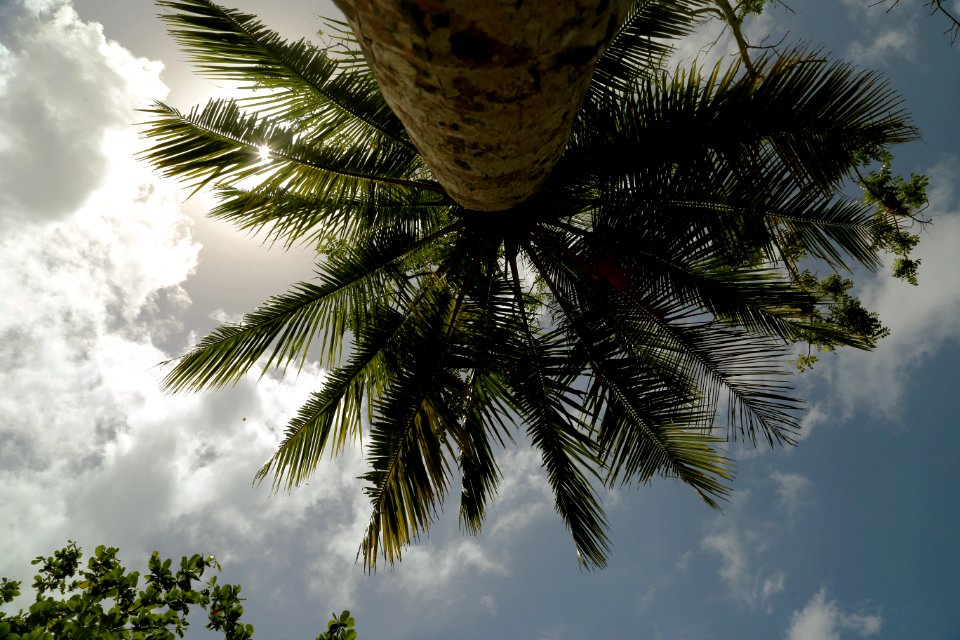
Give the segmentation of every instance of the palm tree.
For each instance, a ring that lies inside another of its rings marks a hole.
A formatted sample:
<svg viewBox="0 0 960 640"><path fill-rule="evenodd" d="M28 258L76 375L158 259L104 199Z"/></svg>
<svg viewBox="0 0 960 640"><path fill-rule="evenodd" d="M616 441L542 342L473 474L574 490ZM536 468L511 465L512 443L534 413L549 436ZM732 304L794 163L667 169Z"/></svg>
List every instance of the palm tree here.
<svg viewBox="0 0 960 640"><path fill-rule="evenodd" d="M162 174L186 180L195 190L213 184L221 200L211 214L287 247L306 242L318 250L316 277L264 302L239 322L222 325L176 362L164 383L173 391L212 389L237 382L253 368L298 368L314 357L330 372L288 426L282 444L257 475L288 491L311 476L325 453L338 454L367 427L367 489L373 512L360 548L366 568L395 559L432 521L459 475L461 524L477 534L501 476L495 453L522 431L541 455L558 510L585 566L603 566L609 552L598 485L646 483L656 476L677 478L715 507L727 494L731 468L722 446L730 438L790 444L798 428L799 401L791 392L783 359L796 341L871 348L879 326L835 314L837 294L812 285L799 263L835 270L880 263L876 231L887 215L841 193L844 182L863 160L916 135L894 94L878 76L798 50L754 61L756 73L742 73L738 64L666 74L659 65L669 42L695 25L694 2L638 2L603 56L559 162L535 194L504 211L474 211L459 205L433 177L346 32L335 32L329 47L286 41L250 16L203 0L161 0L174 35L205 74L245 83L253 94L242 102L216 100L185 113L157 102L145 131L155 144L143 154Z"/></svg>

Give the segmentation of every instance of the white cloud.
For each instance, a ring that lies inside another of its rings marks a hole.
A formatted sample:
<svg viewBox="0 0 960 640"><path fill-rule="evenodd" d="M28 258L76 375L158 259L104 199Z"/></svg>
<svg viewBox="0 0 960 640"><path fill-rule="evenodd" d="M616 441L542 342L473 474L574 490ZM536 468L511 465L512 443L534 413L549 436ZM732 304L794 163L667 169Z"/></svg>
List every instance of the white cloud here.
<svg viewBox="0 0 960 640"><path fill-rule="evenodd" d="M506 576L509 572L503 561L493 558L490 552L476 540L460 538L453 540L442 546L415 545L404 552L402 563L394 568L395 578L399 585L383 585L393 593L400 593L419 602L427 599L450 602L460 599L464 594L458 590L450 590L449 585L458 578L487 574Z"/></svg>
<svg viewBox="0 0 960 640"><path fill-rule="evenodd" d="M106 143L110 133L119 126L127 129L135 119L134 108L147 103L148 98L161 98L167 91L159 79L160 63L137 58L115 44L106 42L99 25L81 22L70 4L45 3L31 11L18 11L16 2L6 11L0 29L2 79L0 83L0 120L3 124L0 148L0 205L5 226L64 219L80 207L108 169L110 149Z"/></svg>
<svg viewBox="0 0 960 640"><path fill-rule="evenodd" d="M701 24L691 35L672 44L675 48L670 61L682 67L687 67L695 61L703 68L711 67L718 62L725 59L731 61L736 51L735 42L723 28L723 23L718 20L711 20Z"/></svg>
<svg viewBox="0 0 960 640"><path fill-rule="evenodd" d="M546 628L540 629L537 635L538 640L561 640L570 636L570 629L565 624L559 623Z"/></svg>
<svg viewBox="0 0 960 640"><path fill-rule="evenodd" d="M725 28L725 23L714 17L701 24L691 35L674 42L675 50L671 57L671 62L687 68L694 60L702 70L710 69L720 61L724 66L736 62L739 57L739 50L736 41L729 28ZM768 46L777 42L785 30L779 19L781 13L778 7L769 7L761 14L748 17L745 21L744 36L750 44L758 46ZM752 52L754 58L763 52L759 50Z"/></svg>
<svg viewBox="0 0 960 640"><path fill-rule="evenodd" d="M488 513L486 531L496 538L510 537L533 522L551 513L554 497L543 470L541 454L526 442L525 437L519 436L517 447L512 447L503 453L499 464L504 473L498 492Z"/></svg>
<svg viewBox="0 0 960 640"><path fill-rule="evenodd" d="M832 417L822 403L813 403L808 408L801 421L801 427L797 438L798 442L805 440L809 437L815 428L822 424L829 422ZM820 364L821 369L830 365Z"/></svg>
<svg viewBox="0 0 960 640"><path fill-rule="evenodd" d="M772 573L764 579L763 583L760 590L760 598L762 602L767 602L775 595L783 591L785 584L785 574L781 569Z"/></svg>
<svg viewBox="0 0 960 640"><path fill-rule="evenodd" d="M9 226L0 243L5 268L0 273L0 346L6 364L0 374L0 432L16 444L0 473L18 488L0 497L4 508L30 515L31 519L11 522L31 522L47 535L23 537L23 529L7 540L58 545L71 533L62 529L73 506L64 492L109 462L120 440L131 434L128 382L140 379L165 355L151 347L150 333L170 327L158 304L173 308L185 303L179 286L196 264L198 247L192 242L171 191L160 186L130 158L139 143L129 123L141 92L162 91L158 65L144 64L104 42L99 30L81 22L66 5L52 14L20 15L17 54L7 86L21 91L12 100L30 103L28 62L39 64L49 86L34 107L63 112L65 128L25 127L8 105L0 110L0 131L19 130L26 155L58 148L61 138L73 135L67 107L72 103L82 104L79 125L90 129L71 142L78 170L48 177L60 181L42 185L14 181L0 205L3 220ZM57 206L75 206L69 215L51 215L46 203L32 202L30 191L57 192L62 188L73 194ZM82 60L82 69L67 60L44 60L46 46ZM9 169L21 160L8 153L0 156L0 175L10 178ZM22 206L38 214L11 225L20 215ZM74 74L94 86L72 84ZM10 562L26 556L10 553ZM155 375L148 382L156 388Z"/></svg>
<svg viewBox="0 0 960 640"><path fill-rule="evenodd" d="M811 599L802 610L794 611L786 640L842 640L842 631L848 630L864 637L874 635L882 629L883 619L879 613L848 613L841 610L835 601L827 601L825 588L821 588Z"/></svg>
<svg viewBox="0 0 960 640"><path fill-rule="evenodd" d="M214 552L224 561L240 556L252 570L251 585L261 576L282 572L293 556L329 558L339 585L349 584L356 548L366 507L358 486L359 456L349 456L338 465L324 464L312 483L290 496L272 497L267 488L251 488L253 474L275 449L283 425L320 381L320 371L308 367L297 379L244 381L231 390L197 396L170 396L161 391L159 362L171 356L157 345L172 333L184 332L175 319L189 303L181 286L197 266L199 247L193 240L174 185L162 183L132 157L143 146L131 124L141 118L133 109L163 95L159 64L136 58L117 44L106 42L99 26L81 21L67 3L25 8L19 3L2 7L0 128L11 144L0 149L0 217L5 228L0 240L0 291L0 442L0 514L4 553L0 559L0 575L25 577L29 559L75 539L88 549L102 543L120 547L123 555L138 562L155 547L168 554ZM308 520L313 537L301 535Z"/></svg>

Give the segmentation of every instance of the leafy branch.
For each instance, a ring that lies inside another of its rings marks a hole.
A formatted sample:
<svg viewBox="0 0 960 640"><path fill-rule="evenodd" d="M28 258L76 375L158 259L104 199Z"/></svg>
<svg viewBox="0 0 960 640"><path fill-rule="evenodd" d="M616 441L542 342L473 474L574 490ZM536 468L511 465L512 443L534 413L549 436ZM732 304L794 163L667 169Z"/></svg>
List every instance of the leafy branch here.
<svg viewBox="0 0 960 640"><path fill-rule="evenodd" d="M82 550L72 541L49 557L38 556L31 563L40 567L32 585L36 595L28 610L11 615L0 611L0 639L29 638L33 640L135 640L183 638L190 626L188 615L193 606L207 612L206 629L223 634L224 640L247 640L253 637L254 627L239 620L244 611L239 585L217 584L217 576L203 577L209 569L220 571L221 567L213 556L194 555L182 558L178 569L174 572L171 559L162 560L156 551L150 557L143 588L139 588L140 572L128 572L117 558L118 549L99 545L84 567L81 563ZM354 621L347 610L329 622L327 631L319 635L315 640L355 640ZM10 604L21 594L19 582L0 577L0 605Z"/></svg>
<svg viewBox="0 0 960 640"><path fill-rule="evenodd" d="M921 228L933 222L920 216L927 205L928 177L912 173L908 179L891 173L892 154L885 150L871 150L860 153L851 173L864 191L863 203L876 207L871 232L874 250L894 257L891 270L892 276L916 286L921 259L911 258L911 252L919 243L919 236L909 231L918 224ZM808 269L801 268L800 264L811 257L796 234L784 227L778 237L778 252L783 265L796 287L829 301L824 311L809 310L811 327L818 324L835 327L845 334L860 336L866 348L872 348L891 332L881 322L877 313L867 310L858 298L850 293L855 282L842 276L835 268L828 274L819 277ZM751 45L743 31L744 20L750 15L758 15L770 4L779 3L791 12L791 8L779 0L745 0L733 5L727 0L712 0L715 6L703 12L723 21L736 42L740 59L748 78L759 80L760 73L751 54L753 50L777 47ZM818 359L814 351L834 351L839 342L815 330L805 336L806 350L794 362L799 370L810 368ZM928 0L934 12L941 12L954 22L952 40L956 39L960 23L938 0ZM797 58L795 64L820 62L814 55L803 59ZM880 168L864 173L861 169L878 163ZM894 0L889 12L901 0Z"/></svg>

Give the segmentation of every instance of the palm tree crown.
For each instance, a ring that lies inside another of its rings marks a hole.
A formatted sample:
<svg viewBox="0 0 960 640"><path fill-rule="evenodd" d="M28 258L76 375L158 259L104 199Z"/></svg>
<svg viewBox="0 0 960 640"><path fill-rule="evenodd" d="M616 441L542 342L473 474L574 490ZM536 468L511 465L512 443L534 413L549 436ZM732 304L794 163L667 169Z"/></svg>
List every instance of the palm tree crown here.
<svg viewBox="0 0 960 640"><path fill-rule="evenodd" d="M336 455L367 428L367 489L373 512L360 549L368 569L381 557L391 562L428 526L458 475L462 526L477 533L501 475L494 453L521 428L539 452L561 516L586 566L604 565L609 545L597 484L645 483L657 475L677 478L713 506L726 495L732 470L721 445L730 437L789 444L798 429L799 401L791 394L784 357L798 340L871 348L876 327L843 323L830 314L837 296L805 284L798 263L835 270L880 263L877 229L886 214L841 194L843 183L863 159L916 136L894 93L875 75L798 50L756 61L757 73L744 73L738 64L666 74L659 64L673 39L694 28L696 0L640 0L601 60L565 151L546 184L524 203L503 212L474 212L458 206L432 177L344 32L324 49L305 41L287 42L253 17L203 0L160 0L174 35L204 73L244 83L253 93L243 101L212 101L185 114L157 102L145 131L155 144L143 154L162 174L184 179L195 188L214 185L221 200L211 214L288 246L308 242L318 250L316 277L268 300L237 323L222 325L176 362L165 383L176 392L234 384L254 367L298 367L315 354L330 374L288 425L282 444L257 475L289 490L309 477L326 451Z"/></svg>

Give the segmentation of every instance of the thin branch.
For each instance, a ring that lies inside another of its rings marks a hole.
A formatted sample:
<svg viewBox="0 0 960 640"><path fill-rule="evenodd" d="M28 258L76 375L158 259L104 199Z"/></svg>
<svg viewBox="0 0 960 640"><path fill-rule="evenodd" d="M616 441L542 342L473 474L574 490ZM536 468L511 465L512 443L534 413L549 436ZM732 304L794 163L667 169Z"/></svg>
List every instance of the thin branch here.
<svg viewBox="0 0 960 640"><path fill-rule="evenodd" d="M735 10L727 0L714 0L715 5L719 8L722 18L730 28L734 36L740 53L740 57L751 78L757 78L759 74L750 57L749 52L750 46L743 34L741 29L742 19L738 17Z"/></svg>

